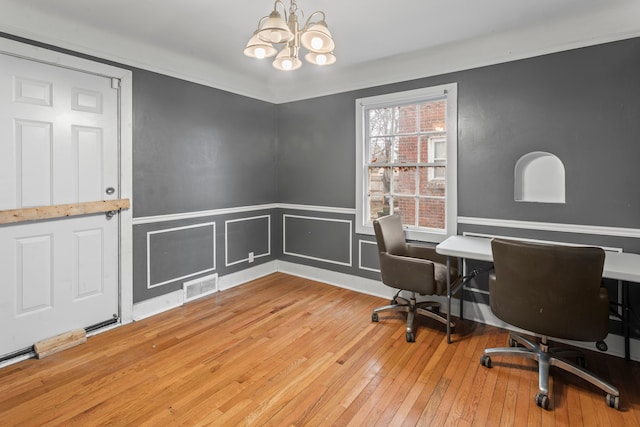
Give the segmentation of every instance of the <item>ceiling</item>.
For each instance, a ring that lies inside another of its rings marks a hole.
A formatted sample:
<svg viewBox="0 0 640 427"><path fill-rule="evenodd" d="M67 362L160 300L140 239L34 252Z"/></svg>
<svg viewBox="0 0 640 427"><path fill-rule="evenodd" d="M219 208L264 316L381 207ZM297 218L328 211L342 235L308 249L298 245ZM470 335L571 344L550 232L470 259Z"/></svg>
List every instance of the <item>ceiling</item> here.
<svg viewBox="0 0 640 427"><path fill-rule="evenodd" d="M278 71L271 67L270 61L247 58L242 52L260 19L273 9L274 0L0 0L0 31L35 40L128 65L162 73L259 99L279 103L450 72L605 42L640 36L640 0L298 0L298 7L307 18L315 10L323 10L335 41L337 62L332 66L320 67L305 63L301 69L291 72ZM289 0L283 0L288 10Z"/></svg>

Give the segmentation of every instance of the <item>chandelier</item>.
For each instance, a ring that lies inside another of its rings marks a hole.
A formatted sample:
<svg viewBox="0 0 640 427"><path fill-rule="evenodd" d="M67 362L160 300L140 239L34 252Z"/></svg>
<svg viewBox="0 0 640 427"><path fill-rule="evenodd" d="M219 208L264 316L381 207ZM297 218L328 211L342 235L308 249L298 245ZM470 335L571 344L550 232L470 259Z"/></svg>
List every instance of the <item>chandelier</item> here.
<svg viewBox="0 0 640 427"><path fill-rule="evenodd" d="M335 44L325 21L325 14L321 11L316 11L310 15L301 30L297 15L298 10L296 0L291 0L288 15L284 3L280 0L275 0L274 8L270 15L262 17L259 21L258 27L244 49L244 55L260 59L275 56L277 51L273 45L283 44L282 48L272 63L273 67L279 70L288 71L297 70L303 65L299 57L301 45L309 52L304 56L307 62L317 65L331 65L337 60L333 53ZM278 4L283 8L284 20L277 10ZM316 15L321 15L321 20L311 21Z"/></svg>

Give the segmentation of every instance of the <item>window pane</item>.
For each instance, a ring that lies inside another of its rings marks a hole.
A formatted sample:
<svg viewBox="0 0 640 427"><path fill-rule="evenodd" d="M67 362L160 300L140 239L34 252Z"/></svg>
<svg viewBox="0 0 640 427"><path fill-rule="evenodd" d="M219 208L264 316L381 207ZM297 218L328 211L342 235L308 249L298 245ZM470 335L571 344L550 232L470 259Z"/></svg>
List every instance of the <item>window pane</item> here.
<svg viewBox="0 0 640 427"><path fill-rule="evenodd" d="M390 199L391 198L377 195L371 195L369 198L369 215L371 221L380 217L384 216L389 215L390 211Z"/></svg>
<svg viewBox="0 0 640 427"><path fill-rule="evenodd" d="M445 127L446 99L424 103L420 105L420 132L433 132L435 131L440 132L444 131Z"/></svg>
<svg viewBox="0 0 640 427"><path fill-rule="evenodd" d="M445 200L441 199L420 199L419 204L419 226L440 229L445 229Z"/></svg>
<svg viewBox="0 0 640 427"><path fill-rule="evenodd" d="M401 194L416 195L416 167L393 167L393 194Z"/></svg>
<svg viewBox="0 0 640 427"><path fill-rule="evenodd" d="M390 163L392 160L394 151L397 144L394 143L395 138L389 137L391 138L371 138L369 145L369 163Z"/></svg>
<svg viewBox="0 0 640 427"><path fill-rule="evenodd" d="M418 129L418 112L417 105L413 104L414 105L407 105L398 107L399 123L398 133L402 134L411 133L416 133Z"/></svg>
<svg viewBox="0 0 640 427"><path fill-rule="evenodd" d="M404 136L397 139L397 145L394 151L394 162L399 163L416 163L418 160L417 156L418 152L418 137L414 136Z"/></svg>
<svg viewBox="0 0 640 427"><path fill-rule="evenodd" d="M419 171L419 196L445 197L446 193L446 179L445 181L446 167L421 167Z"/></svg>
<svg viewBox="0 0 640 427"><path fill-rule="evenodd" d="M390 190L391 168L387 167L369 167L368 179L369 185L369 193L374 194L378 193L379 194L383 193L388 194Z"/></svg>
<svg viewBox="0 0 640 427"><path fill-rule="evenodd" d="M398 113L399 115L398 107L387 107L389 108L371 109L368 110L368 118L369 134L370 136L393 135L398 133Z"/></svg>
<svg viewBox="0 0 640 427"><path fill-rule="evenodd" d="M416 226L416 199L413 197L394 197L394 213L400 215L404 225Z"/></svg>

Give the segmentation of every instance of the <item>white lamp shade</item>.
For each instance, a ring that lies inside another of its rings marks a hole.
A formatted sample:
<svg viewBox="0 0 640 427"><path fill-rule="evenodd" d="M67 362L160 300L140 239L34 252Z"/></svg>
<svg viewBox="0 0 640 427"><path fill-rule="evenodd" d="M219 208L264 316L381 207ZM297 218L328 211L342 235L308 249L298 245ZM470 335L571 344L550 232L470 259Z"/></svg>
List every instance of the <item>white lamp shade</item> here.
<svg viewBox="0 0 640 427"><path fill-rule="evenodd" d="M292 55L290 47L285 47L278 54L272 64L274 68L284 71L293 71L298 69L302 66L302 62L296 55Z"/></svg>
<svg viewBox="0 0 640 427"><path fill-rule="evenodd" d="M279 12L278 13L275 9L270 15L258 32L258 37L263 41L269 43L284 43L290 41L294 36L287 24L282 18Z"/></svg>
<svg viewBox="0 0 640 427"><path fill-rule="evenodd" d="M328 53L322 53L310 52L305 55L306 61L312 64L322 66L326 65L330 65L336 62L336 57L332 52Z"/></svg>
<svg viewBox="0 0 640 427"><path fill-rule="evenodd" d="M308 51L319 53L329 53L333 51L335 47L335 45L330 32L325 22L324 21L320 21L307 29L301 36L301 43Z"/></svg>
<svg viewBox="0 0 640 427"><path fill-rule="evenodd" d="M277 51L271 44L263 41L259 39L256 31L247 44L244 50L244 54L249 57L261 59L271 57L275 55Z"/></svg>

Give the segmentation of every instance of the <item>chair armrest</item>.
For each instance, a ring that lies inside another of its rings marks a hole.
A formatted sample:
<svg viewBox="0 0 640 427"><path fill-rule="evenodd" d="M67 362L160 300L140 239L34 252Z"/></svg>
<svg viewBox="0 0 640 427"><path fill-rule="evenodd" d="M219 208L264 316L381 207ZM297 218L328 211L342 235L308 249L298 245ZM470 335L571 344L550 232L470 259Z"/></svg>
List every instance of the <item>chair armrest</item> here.
<svg viewBox="0 0 640 427"><path fill-rule="evenodd" d="M447 256L440 254L436 252L436 247L424 244L412 243L407 243L408 256L412 257L426 259L441 264L446 265L447 261ZM451 267L457 271L458 259L454 257L451 260Z"/></svg>
<svg viewBox="0 0 640 427"><path fill-rule="evenodd" d="M434 270L434 262L428 259L406 256L402 256L385 253L382 258L386 265L394 269L411 269L415 272L418 271L422 274L433 274Z"/></svg>

